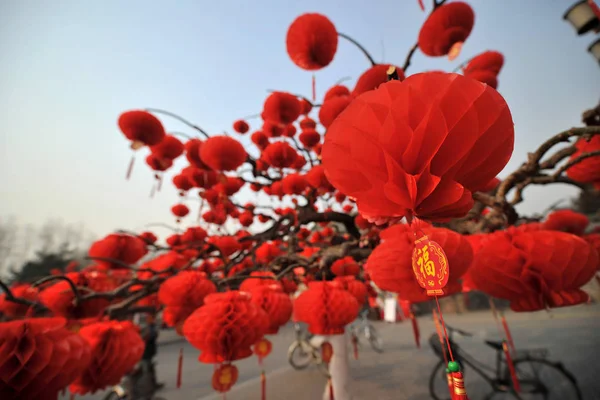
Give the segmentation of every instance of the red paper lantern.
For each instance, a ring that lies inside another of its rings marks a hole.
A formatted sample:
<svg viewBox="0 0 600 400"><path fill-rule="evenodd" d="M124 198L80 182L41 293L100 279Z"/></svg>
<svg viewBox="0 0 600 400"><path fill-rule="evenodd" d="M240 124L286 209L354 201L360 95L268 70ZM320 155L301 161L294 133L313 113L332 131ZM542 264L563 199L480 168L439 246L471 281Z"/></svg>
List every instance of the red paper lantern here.
<svg viewBox="0 0 600 400"><path fill-rule="evenodd" d="M358 79L352 94L356 96L368 91L376 89L382 84L388 81L388 71L392 64L378 64L365 71ZM405 77L402 68L395 66L399 81L404 81Z"/></svg>
<svg viewBox="0 0 600 400"><path fill-rule="evenodd" d="M6 294L0 294L0 313L10 318L21 318L26 316L31 311L31 307L25 304L21 304L6 300ZM38 289L28 284L16 284L10 288L13 295L16 297L34 302L38 300Z"/></svg>
<svg viewBox="0 0 600 400"><path fill-rule="evenodd" d="M572 166L566 171L566 175L575 181L582 183L592 183L596 184L600 183L600 156L593 156L585 159ZM569 159L569 163L583 154L598 151L600 150L600 135L595 135L590 139L582 138L578 139L575 145L576 151Z"/></svg>
<svg viewBox="0 0 600 400"><path fill-rule="evenodd" d="M402 82L391 81L359 96L336 120L328 130L322 152L322 161L329 181L339 190L356 199L360 214L376 222L398 219L409 213L431 220L445 220L466 215L473 205L472 192L486 186L506 164L513 150L514 130L511 114L505 101L495 90L477 81L454 74L432 72L413 75Z"/></svg>
<svg viewBox="0 0 600 400"><path fill-rule="evenodd" d="M323 342L321 346L321 355L322 359L325 364L329 364L333 355L333 348L330 342Z"/></svg>
<svg viewBox="0 0 600 400"><path fill-rule="evenodd" d="M268 356L271 353L272 349L272 343L268 340L265 338L261 338L254 346L254 352L259 358L259 360L261 360Z"/></svg>
<svg viewBox="0 0 600 400"><path fill-rule="evenodd" d="M367 286L362 281L358 280L353 276L339 276L334 279L335 282L339 282L345 290L354 296L360 306L364 305L367 299L368 291Z"/></svg>
<svg viewBox="0 0 600 400"><path fill-rule="evenodd" d="M463 70L463 74L471 78L487 84L495 89L497 87L498 83L497 77L504 63L504 58L501 53L494 51L487 51L471 59L471 60Z"/></svg>
<svg viewBox="0 0 600 400"><path fill-rule="evenodd" d="M323 98L323 101L326 101L332 98L340 96L350 96L350 91L347 86L339 85L335 85L328 89ZM303 125L301 120L300 124L301 128L306 129ZM313 128L313 130L316 126L317 125L313 125L308 127L309 128Z"/></svg>
<svg viewBox="0 0 600 400"><path fill-rule="evenodd" d="M359 311L359 305L355 298L349 293L331 282L317 281L313 281L308 284L308 289L301 293L295 301L294 306L295 318L299 321L307 323L309 331L314 334L321 335L329 335L342 334L346 325L355 320Z"/></svg>
<svg viewBox="0 0 600 400"><path fill-rule="evenodd" d="M504 63L504 56L500 52L494 51L486 51L472 58L466 66L465 65L464 72L466 74L478 70L484 70L492 72L496 75L500 73Z"/></svg>
<svg viewBox="0 0 600 400"><path fill-rule="evenodd" d="M240 290L246 292L252 292L258 288L266 286L273 286L271 285L281 286L281 283L275 279L275 274L270 271L255 271L251 273L249 278L245 279L240 285ZM255 276L257 278L251 278ZM261 278L266 277L267 279Z"/></svg>
<svg viewBox="0 0 600 400"><path fill-rule="evenodd" d="M71 319L98 317L102 315L106 307L110 305L110 301L103 298L88 300L79 304L75 303L75 296L71 287L67 281L61 280L40 291L39 298L42 303L51 310L54 315ZM102 271L79 272L67 273L65 276L71 280L77 287L88 288L94 292L102 293L111 291L117 287L118 282Z"/></svg>
<svg viewBox="0 0 600 400"><path fill-rule="evenodd" d="M268 328L269 322L268 316L261 308L251 301L248 292L230 291L223 293L216 293L208 295L205 299L205 305L198 309L188 317L183 326L183 333L187 340L195 347L202 351L198 361L206 363L216 363L233 361L249 357L252 353L251 347L262 337Z"/></svg>
<svg viewBox="0 0 600 400"><path fill-rule="evenodd" d="M213 374L212 379L212 388L218 392L223 393L228 392L231 388L237 381L239 374L237 367L233 365L229 364L223 364L216 368Z"/></svg>
<svg viewBox="0 0 600 400"><path fill-rule="evenodd" d="M509 300L514 311L534 311L550 307L560 307L578 304L587 301L588 295L579 289L593 277L597 269L599 256L595 249L583 239L567 233L552 231L526 231L514 230L510 232L498 232L490 235L476 254L469 274L477 288L492 296Z"/></svg>
<svg viewBox="0 0 600 400"><path fill-rule="evenodd" d="M8 400L15 399L29 399L50 400L57 399L59 391L63 389L80 374L82 369L86 368L90 361L90 348L85 340L74 332L66 328L66 320L62 318L36 318L0 323L0 398Z"/></svg>
<svg viewBox="0 0 600 400"><path fill-rule="evenodd" d="M117 121L120 129L127 139L131 141L133 148L139 148L140 145L145 145L150 146L155 145L161 142L165 136L165 131L161 122L153 115L145 111L139 110L135 110L122 113Z"/></svg>
<svg viewBox="0 0 600 400"><path fill-rule="evenodd" d="M381 232L380 236L382 240L368 258L366 268L372 280L380 289L397 293L400 299L407 300L414 303L430 300L425 289L419 284L413 270L412 261L413 252L415 247L415 238L413 230L407 225L395 225ZM473 252L470 244L464 236L444 228L427 227L424 223L420 233L440 245L447 257L449 269L448 283L443 290L444 295L460 292L461 288L459 280L470 266L473 256Z"/></svg>
<svg viewBox="0 0 600 400"><path fill-rule="evenodd" d="M138 237L125 234L110 234L104 238L93 243L89 250L89 256L93 258L105 258L119 261L127 265L134 264L147 254L147 250L146 243ZM112 262L108 260L95 260L98 266L108 269L113 269L125 268L119 263Z"/></svg>
<svg viewBox="0 0 600 400"><path fill-rule="evenodd" d="M543 224L543 229L561 231L577 235L583 235L589 223L589 219L586 215L570 210L558 210L550 213Z"/></svg>
<svg viewBox="0 0 600 400"><path fill-rule="evenodd" d="M271 121L277 124L287 125L296 121L301 114L302 109L301 104L297 97L289 93L281 92L274 92L269 95L264 104L262 117L267 121Z"/></svg>
<svg viewBox="0 0 600 400"><path fill-rule="evenodd" d="M360 272L360 266L356 262L351 256L347 256L333 262L331 266L331 271L334 275L339 276L357 276Z"/></svg>
<svg viewBox="0 0 600 400"><path fill-rule="evenodd" d="M176 137L171 135L166 135L161 142L151 147L151 151L154 156L161 160L174 160L183 154L185 148L183 143Z"/></svg>
<svg viewBox="0 0 600 400"><path fill-rule="evenodd" d="M122 377L131 371L140 360L144 351L145 344L138 332L138 328L129 321L104 321L83 326L79 333L88 343L91 349L91 361L88 367L80 371L81 375L69 386L70 392L82 395L95 392L109 386L118 384Z"/></svg>
<svg viewBox="0 0 600 400"><path fill-rule="evenodd" d="M320 14L312 13L308 13L302 15L292 22L288 30L286 37L286 42L287 52L291 60L299 67L306 70L318 70L330 64L334 57L337 50L338 40L337 30L331 21L326 17Z"/></svg>
<svg viewBox="0 0 600 400"><path fill-rule="evenodd" d="M198 271L183 271L166 280L160 287L158 294L158 301L165 306L163 313L163 320L169 326L177 326L183 323L189 315L204 304L204 298L208 295L217 291L215 284L207 278L205 273Z"/></svg>
<svg viewBox="0 0 600 400"><path fill-rule="evenodd" d="M336 96L324 101L320 109L318 114L320 123L326 128L329 128L336 118L349 106L352 101L353 97L349 96Z"/></svg>
<svg viewBox="0 0 600 400"><path fill-rule="evenodd" d="M206 140L203 144L200 150L200 157L203 162L212 169L219 171L230 171L235 170L243 164L247 158L247 154L240 142L228 136L213 136Z"/></svg>
<svg viewBox="0 0 600 400"><path fill-rule="evenodd" d="M424 54L434 57L440 56L444 56L450 53L453 48L461 44L468 38L473 28L475 15L471 7L466 3L459 1L453 1L437 8L427 19L420 30L418 40L419 47Z"/></svg>
<svg viewBox="0 0 600 400"><path fill-rule="evenodd" d="M281 326L285 325L290 319L293 309L292 302L289 296L283 292L281 284L273 285L256 287L251 293L251 300L265 311L269 318L269 323L268 328L265 334L276 334Z"/></svg>
<svg viewBox="0 0 600 400"><path fill-rule="evenodd" d="M261 154L261 158L271 166L277 168L288 168L292 166L299 154L286 142L276 142L269 145Z"/></svg>
<svg viewBox="0 0 600 400"><path fill-rule="evenodd" d="M243 134L247 133L249 129L249 126L247 122L243 120L236 120L233 125L233 129L238 133Z"/></svg>

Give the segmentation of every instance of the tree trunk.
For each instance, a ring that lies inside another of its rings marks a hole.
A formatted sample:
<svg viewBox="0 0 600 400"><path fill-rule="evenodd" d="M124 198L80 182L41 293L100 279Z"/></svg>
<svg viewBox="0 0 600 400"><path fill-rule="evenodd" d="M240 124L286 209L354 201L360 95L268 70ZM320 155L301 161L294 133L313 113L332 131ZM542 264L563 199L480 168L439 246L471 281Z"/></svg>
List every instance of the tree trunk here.
<svg viewBox="0 0 600 400"><path fill-rule="evenodd" d="M333 355L329 366L329 370L332 379L334 396L335 400L352 400L350 385L351 379L350 374L348 348L347 336L345 333L340 335L329 336L328 340L331 344L333 348ZM330 400L329 383L325 388L323 400Z"/></svg>

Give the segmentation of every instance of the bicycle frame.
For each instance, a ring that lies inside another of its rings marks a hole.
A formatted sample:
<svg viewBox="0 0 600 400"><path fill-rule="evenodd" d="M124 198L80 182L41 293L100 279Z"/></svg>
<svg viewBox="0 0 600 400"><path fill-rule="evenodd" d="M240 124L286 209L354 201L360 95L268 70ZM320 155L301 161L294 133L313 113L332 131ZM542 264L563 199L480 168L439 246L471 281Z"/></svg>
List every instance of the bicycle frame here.
<svg viewBox="0 0 600 400"><path fill-rule="evenodd" d="M478 361L453 342L451 340L452 348L457 350L454 358L462 364L467 366L485 380L489 384L493 387L504 390L508 387L508 382L504 383L502 374L505 369L506 362L503 358L503 353L500 351L496 351L496 355L494 376L491 376L492 371L486 372L482 366L483 364ZM491 369L493 368L485 366L485 368Z"/></svg>

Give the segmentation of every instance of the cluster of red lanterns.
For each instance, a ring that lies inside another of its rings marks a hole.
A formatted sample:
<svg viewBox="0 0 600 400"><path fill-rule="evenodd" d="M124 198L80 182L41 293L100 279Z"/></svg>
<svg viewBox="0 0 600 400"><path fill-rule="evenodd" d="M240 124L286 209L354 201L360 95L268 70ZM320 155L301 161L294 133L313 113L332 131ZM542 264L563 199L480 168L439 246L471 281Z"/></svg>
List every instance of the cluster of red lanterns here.
<svg viewBox="0 0 600 400"><path fill-rule="evenodd" d="M318 132L317 121L309 116L314 104L297 95L281 91L270 92L260 114L262 125L249 138L261 153L253 158L239 141L227 134L183 142L166 132L161 122L149 111L136 110L122 113L117 124L134 151L148 146L147 163L159 179L182 154L189 164L172 178L181 198L170 210L179 222L192 212L182 197L198 188L199 216L208 224L221 226L234 219L243 227L281 217L296 225L303 213L293 207L274 207L267 216L251 203L241 206L230 199L248 183L240 176L229 176L248 162L254 176L266 179L249 183L251 190L280 198L291 196L294 206L300 204L296 196L326 196L346 213L359 210L354 220L362 244L376 246L366 261L345 254L318 271L307 267L327 247L350 235L338 233L322 219L312 231L302 227L290 233L300 263L278 275L267 268L285 256L289 246L282 238L257 243L244 228L234 233L211 234L198 225L166 237L167 246L156 245L158 238L151 232L135 235L117 232L95 242L88 251L94 265L46 280L39 285L14 285L10 294L47 308L54 318L31 318L35 311L28 303L12 303L6 294L0 298L0 313L14 321L0 323L0 398L53 398L67 386L72 393L84 395L118 383L141 359L145 344L133 322L108 320L105 315L116 300L108 295L81 302L76 291L109 294L133 279L137 281L124 289L136 294L149 282L159 289L134 303L139 306L163 307L163 320L200 351L199 362L216 364L211 383L216 392L228 392L240 377L235 361L257 355L260 365L274 347L266 336L276 334L291 318L306 323L313 335L342 335L367 301L372 306L378 295L373 285L397 294L406 316L411 318L418 346L419 330L410 305L472 289L509 301L514 311L531 311L579 304L588 300L581 288L600 270L600 233L587 233L589 222L585 216L569 211L554 211L543 223L527 224L493 233L467 236L429 224L463 217L473 208L473 192L492 192L500 182L495 176L504 168L513 151L514 129L511 113L503 97L495 90L504 61L503 54L489 50L464 63L463 75L432 72L408 75L399 66L374 63L359 76L353 89L337 83L325 93L317 118L327 134ZM334 61L340 35L329 18L319 14L303 14L290 25L286 38L287 53L294 64L307 71L318 71ZM467 3L454 1L435 7L420 30L417 46L427 56L456 58L474 26L474 11ZM599 157L578 158L600 149L600 136L578 139L566 173L574 182L600 187ZM232 129L241 135L252 131L247 120L236 120ZM334 348L326 341L321 348L324 362L329 364ZM307 204L323 215L335 212L329 204L324 207ZM151 248L166 250L149 260L144 258ZM293 301L291 297L302 283L306 288ZM395 80L388 82L390 67L395 67ZM460 380L460 369L450 371ZM384 230L377 226L392 223Z"/></svg>

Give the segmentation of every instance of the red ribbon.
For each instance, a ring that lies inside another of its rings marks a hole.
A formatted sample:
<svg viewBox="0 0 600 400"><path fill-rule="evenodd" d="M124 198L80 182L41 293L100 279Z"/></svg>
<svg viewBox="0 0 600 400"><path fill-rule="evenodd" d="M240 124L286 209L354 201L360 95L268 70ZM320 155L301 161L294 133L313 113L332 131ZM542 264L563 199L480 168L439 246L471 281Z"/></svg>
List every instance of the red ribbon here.
<svg viewBox="0 0 600 400"><path fill-rule="evenodd" d="M266 376L264 371L265 370L261 371L261 400L266 400Z"/></svg>

